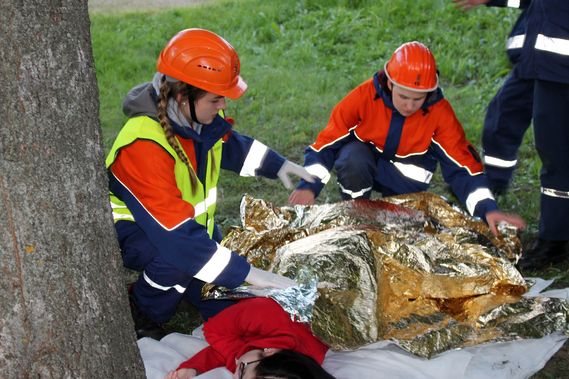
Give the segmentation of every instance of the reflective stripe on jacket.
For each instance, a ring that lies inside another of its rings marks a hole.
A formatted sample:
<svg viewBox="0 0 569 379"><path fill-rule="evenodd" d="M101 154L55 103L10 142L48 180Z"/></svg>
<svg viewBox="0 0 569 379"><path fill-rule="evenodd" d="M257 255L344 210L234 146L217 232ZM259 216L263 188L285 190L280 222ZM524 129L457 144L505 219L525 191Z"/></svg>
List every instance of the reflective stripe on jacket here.
<svg viewBox="0 0 569 379"><path fill-rule="evenodd" d="M519 63L520 76L525 79L536 79L569 84L569 0L533 0L527 11L526 36Z"/></svg>
<svg viewBox="0 0 569 379"><path fill-rule="evenodd" d="M515 23L510 33L506 42L506 50L510 61L513 65L518 61L525 38L525 14L527 9L531 3L531 0L492 0L485 4L490 7L504 7L524 9L524 10Z"/></svg>

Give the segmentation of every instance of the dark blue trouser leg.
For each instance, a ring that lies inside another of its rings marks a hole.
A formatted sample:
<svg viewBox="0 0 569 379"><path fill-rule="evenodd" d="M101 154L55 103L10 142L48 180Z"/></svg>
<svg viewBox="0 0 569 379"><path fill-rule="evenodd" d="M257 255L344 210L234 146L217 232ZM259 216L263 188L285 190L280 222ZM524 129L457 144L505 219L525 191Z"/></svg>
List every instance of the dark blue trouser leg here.
<svg viewBox="0 0 569 379"><path fill-rule="evenodd" d="M534 128L536 147L542 163L542 167L540 175L541 183L541 212L539 230L539 235L541 239L553 241L569 241L569 224L568 220L569 214L569 84L558 83L539 80L535 80L534 104L533 108Z"/></svg>
<svg viewBox="0 0 569 379"><path fill-rule="evenodd" d="M142 230L134 222L120 221L115 225L116 227L125 267L142 272L132 288L132 293L135 303L142 312L154 321L160 324L167 322L173 315L180 301L184 298L188 299L193 305L197 307L204 320L220 311L234 302L217 300L201 301L201 292L204 282L196 279L163 260L155 246L151 244Z"/></svg>
<svg viewBox="0 0 569 379"><path fill-rule="evenodd" d="M380 158L377 161L377 171L375 179L374 189L381 192L383 196L389 196L420 192L428 190L430 180L423 176L424 181L414 180L405 176L401 170L405 170L402 166L399 170L394 163L386 159ZM434 160L425 158L421 165L416 167L425 170L424 174L430 173L430 177L436 168L436 163Z"/></svg>
<svg viewBox="0 0 569 379"><path fill-rule="evenodd" d="M482 139L485 169L490 187L493 191L505 191L508 186L517 163L517 155L525 133L531 123L532 117L533 91L533 80L520 79L514 68L488 106L485 118Z"/></svg>
<svg viewBox="0 0 569 379"><path fill-rule="evenodd" d="M167 322L174 314L179 303L182 299L193 278L175 268L171 265L166 263L158 256L149 263L134 284L132 293L135 301L140 310L154 321L160 324Z"/></svg>
<svg viewBox="0 0 569 379"><path fill-rule="evenodd" d="M345 200L357 199L361 198L366 199L370 198L374 183L374 179L376 171L376 161L374 153L368 144L358 141L353 141L348 143L340 149L336 157L335 166L341 197Z"/></svg>
<svg viewBox="0 0 569 379"><path fill-rule="evenodd" d="M413 180L406 177L396 168L392 162L377 156L370 145L359 141L352 141L341 148L336 157L335 166L341 195L343 200L358 199L369 199L373 190L381 192L383 196L387 196L424 191L428 189L429 184Z"/></svg>

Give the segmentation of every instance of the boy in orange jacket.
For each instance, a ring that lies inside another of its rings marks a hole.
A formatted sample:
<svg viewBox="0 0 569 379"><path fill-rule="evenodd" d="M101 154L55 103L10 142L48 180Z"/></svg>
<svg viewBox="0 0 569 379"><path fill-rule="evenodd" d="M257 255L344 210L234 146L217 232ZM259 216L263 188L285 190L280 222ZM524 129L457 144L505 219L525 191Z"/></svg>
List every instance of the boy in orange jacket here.
<svg viewBox="0 0 569 379"><path fill-rule="evenodd" d="M497 224L503 221L520 228L526 226L520 216L507 214L500 211L488 187L479 155L466 138L464 131L450 104L444 97L439 85L435 58L429 49L420 42L406 42L398 48L382 70L353 90L335 106L326 127L318 135L316 141L306 149L304 167L317 179L313 184L303 180L289 198L290 204L312 205L330 176L330 171L335 168L342 198L346 200L353 199L368 199L374 189L385 196L424 191L428 189L431 178L439 162L445 180L470 213L485 220L493 234L497 235Z"/></svg>

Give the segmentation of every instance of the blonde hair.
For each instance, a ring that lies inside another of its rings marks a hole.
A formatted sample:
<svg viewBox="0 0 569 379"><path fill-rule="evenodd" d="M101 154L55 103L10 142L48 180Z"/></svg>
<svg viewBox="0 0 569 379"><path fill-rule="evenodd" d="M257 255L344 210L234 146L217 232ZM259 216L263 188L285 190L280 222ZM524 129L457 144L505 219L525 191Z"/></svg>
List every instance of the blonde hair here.
<svg viewBox="0 0 569 379"><path fill-rule="evenodd" d="M160 90L158 95L157 110L157 116L169 144L177 154L179 158L187 167L189 172L190 180L192 187L192 195L195 194L198 181L196 174L189 161L188 157L182 149L176 137L172 126L167 115L168 105L170 97L176 98L178 94L180 94L185 97L189 97L190 93L190 89L188 84L181 82L169 82L163 78L160 85ZM189 101L193 101L191 98Z"/></svg>

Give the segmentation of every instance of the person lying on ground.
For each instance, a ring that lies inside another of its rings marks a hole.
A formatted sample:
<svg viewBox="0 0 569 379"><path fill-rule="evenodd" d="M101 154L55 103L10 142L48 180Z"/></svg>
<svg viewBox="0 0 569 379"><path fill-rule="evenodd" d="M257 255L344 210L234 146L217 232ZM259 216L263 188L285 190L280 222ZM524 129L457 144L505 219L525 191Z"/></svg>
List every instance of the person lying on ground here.
<svg viewBox="0 0 569 379"><path fill-rule="evenodd" d="M187 379L219 367L225 367L234 374L233 379L245 379L262 377L316 379L334 379L321 366L329 347L312 334L308 325L290 320L291 316L274 300L267 298L245 299L225 309L205 322L203 328L204 336L209 345L183 363L175 370L168 373L165 379Z"/></svg>

